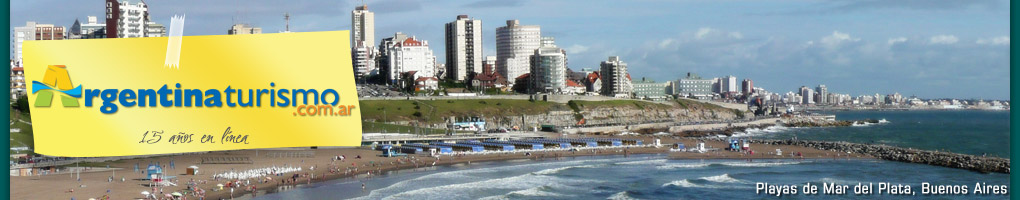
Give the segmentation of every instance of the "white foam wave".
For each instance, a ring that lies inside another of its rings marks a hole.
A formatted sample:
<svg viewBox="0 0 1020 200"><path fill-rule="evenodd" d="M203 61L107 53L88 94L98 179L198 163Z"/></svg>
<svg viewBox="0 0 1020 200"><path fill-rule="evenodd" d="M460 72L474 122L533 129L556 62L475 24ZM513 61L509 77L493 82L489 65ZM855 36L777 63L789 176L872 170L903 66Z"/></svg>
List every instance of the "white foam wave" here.
<svg viewBox="0 0 1020 200"><path fill-rule="evenodd" d="M663 184L662 187L667 187L671 186L687 188L700 188L721 189L747 189L753 187L747 186L735 185L705 184L699 184L691 182L685 178L681 180L673 181L669 183Z"/></svg>
<svg viewBox="0 0 1020 200"><path fill-rule="evenodd" d="M685 187L703 187L700 185L698 185L690 182L686 179L681 179L683 180L674 181L662 185L662 187L672 186Z"/></svg>
<svg viewBox="0 0 1020 200"><path fill-rule="evenodd" d="M448 182L458 180L486 180L481 175L489 174L502 171L511 171L524 168L543 168L551 166L576 165L584 164L591 161L581 160L573 161L551 162L540 162L536 163L494 167L490 167L470 169L462 169L444 172L434 173L422 176L412 179L398 182L383 188L373 190L367 195L356 199L379 199L383 196L389 194L394 194L421 188L423 186L427 186L439 182Z"/></svg>
<svg viewBox="0 0 1020 200"><path fill-rule="evenodd" d="M657 169L666 170L672 169L687 168L701 168L709 166L712 163L677 163L675 164L669 164L661 165L656 167Z"/></svg>
<svg viewBox="0 0 1020 200"><path fill-rule="evenodd" d="M891 123L887 120L885 119L881 119L874 123L863 121L858 121L853 123L852 126L857 127L865 127L874 125L878 124L882 124Z"/></svg>
<svg viewBox="0 0 1020 200"><path fill-rule="evenodd" d="M741 132L735 132L730 136L721 135L717 136L721 138L730 137L748 137L765 135L767 134L783 132L792 129L791 127L786 127L779 125L776 125L763 128L748 128Z"/></svg>
<svg viewBox="0 0 1020 200"><path fill-rule="evenodd" d="M557 173L563 170L575 168L592 168L597 166L595 165L581 165L577 166L568 166L556 168L542 170L540 171L534 172L535 175L548 175Z"/></svg>
<svg viewBox="0 0 1020 200"><path fill-rule="evenodd" d="M718 163L720 164L728 166L741 167L769 167L787 165L798 164L803 163L798 161L799 162L736 162L722 163Z"/></svg>
<svg viewBox="0 0 1020 200"><path fill-rule="evenodd" d="M609 200L637 200L637 198L631 197L629 195L627 191L624 191L616 193L615 194L607 198Z"/></svg>
<svg viewBox="0 0 1020 200"><path fill-rule="evenodd" d="M489 190L525 190L534 187L567 188L573 188L567 184L589 184L593 182L601 182L596 180L578 180L561 178L550 176L538 175L531 173L521 175L495 179L486 179L479 181L445 185L439 185L417 189L404 191L388 196L381 199L419 199L423 198L436 199L457 199L478 198L468 196L471 192L484 189ZM380 199L371 195L364 198L368 199Z"/></svg>
<svg viewBox="0 0 1020 200"><path fill-rule="evenodd" d="M667 159L654 159L652 160L646 160L632 161L615 163L618 165L637 165L656 164L661 164L666 163Z"/></svg>
<svg viewBox="0 0 1020 200"><path fill-rule="evenodd" d="M514 191L506 194L508 195L506 196L514 195L521 196L542 197L555 197L562 196L564 195L552 192L543 191L544 188L548 188L545 186L538 186L540 187L535 187L523 190Z"/></svg>
<svg viewBox="0 0 1020 200"><path fill-rule="evenodd" d="M737 179L732 177L727 174L723 174L721 175L706 177L701 178L701 179L713 182L724 183L746 183L746 181L740 180Z"/></svg>

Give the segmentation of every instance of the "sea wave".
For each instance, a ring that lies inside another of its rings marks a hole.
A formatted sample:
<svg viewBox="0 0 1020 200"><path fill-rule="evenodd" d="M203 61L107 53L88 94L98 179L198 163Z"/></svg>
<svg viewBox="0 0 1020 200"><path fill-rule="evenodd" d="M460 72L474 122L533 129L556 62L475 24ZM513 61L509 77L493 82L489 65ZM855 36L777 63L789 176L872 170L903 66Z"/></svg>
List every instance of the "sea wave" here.
<svg viewBox="0 0 1020 200"><path fill-rule="evenodd" d="M576 166L568 166L556 168L541 170L542 171L533 172L533 174L538 175L549 175L554 174L567 169L580 168L593 168L599 166L597 165L578 165Z"/></svg>
<svg viewBox="0 0 1020 200"><path fill-rule="evenodd" d="M546 190L551 189L551 187L547 186L537 186L539 187L534 187L523 190L514 191L506 194L506 196L511 197L515 196L538 197L554 197L565 196L562 194L545 191Z"/></svg>
<svg viewBox="0 0 1020 200"><path fill-rule="evenodd" d="M744 186L748 182L730 177L728 174L722 174L722 175L703 177L698 178L694 179L684 179L678 180L663 184L662 187L667 187L674 186L672 187L691 188L699 188L722 189L747 189L752 187Z"/></svg>
<svg viewBox="0 0 1020 200"><path fill-rule="evenodd" d="M713 163L675 163L673 164L666 164L658 166L656 166L657 169L664 170L674 169L685 168L702 168L710 166Z"/></svg>
<svg viewBox="0 0 1020 200"><path fill-rule="evenodd" d="M771 167L775 166L792 165L804 163L804 162L799 161L795 161L793 162L736 162L718 163L721 165L736 167Z"/></svg>
<svg viewBox="0 0 1020 200"><path fill-rule="evenodd" d="M473 181L488 180L482 175L500 172L511 171L521 169L540 168L553 167L567 165L582 165L592 161L584 160L575 160L577 161L545 162L505 166L479 168L454 170L450 171L434 173L407 180L401 181L387 186L383 188L373 190L367 195L356 199L378 199L388 194L394 194L421 188L437 182L458 181Z"/></svg>
<svg viewBox="0 0 1020 200"><path fill-rule="evenodd" d="M712 182L723 183L747 183L746 181L740 180L732 177L728 174L723 174L721 175L713 176L700 178L700 179Z"/></svg>
<svg viewBox="0 0 1020 200"><path fill-rule="evenodd" d="M674 186L681 187L693 188L694 187L706 187L704 186L692 183L686 179L682 179L682 180L673 181L669 183L663 184L662 187Z"/></svg>
<svg viewBox="0 0 1020 200"><path fill-rule="evenodd" d="M430 187L404 191L395 194L389 195L381 199L417 199L421 198L450 199L479 198L464 195L470 195L472 191L483 190L511 190L526 194L529 191L520 191L536 187L574 189L575 187L568 185L575 184L588 184L602 182L597 180L582 180L562 178L553 176L539 175L531 173L521 175L495 179L488 179L477 181L443 185L433 185ZM363 197L367 199L379 199L379 196L369 196ZM435 182L430 184L436 184Z"/></svg>
<svg viewBox="0 0 1020 200"><path fill-rule="evenodd" d="M719 135L717 137L725 138L728 137L746 137L759 136L763 135L788 131L797 127L787 127L779 125L774 125L763 128L748 128L743 131L739 132L734 132L731 136Z"/></svg>
<svg viewBox="0 0 1020 200"><path fill-rule="evenodd" d="M616 193L606 199L611 200L636 200L639 198L630 197L628 191L622 191L617 193Z"/></svg>
<svg viewBox="0 0 1020 200"><path fill-rule="evenodd" d="M882 124L891 123L887 120L885 119L881 119L874 123L862 121L858 121L853 123L852 126L857 127L865 127L874 125L878 124Z"/></svg>
<svg viewBox="0 0 1020 200"><path fill-rule="evenodd" d="M642 160L636 161L620 162L614 164L621 165L638 165L657 164L661 164L666 163L667 159L655 159L651 160Z"/></svg>

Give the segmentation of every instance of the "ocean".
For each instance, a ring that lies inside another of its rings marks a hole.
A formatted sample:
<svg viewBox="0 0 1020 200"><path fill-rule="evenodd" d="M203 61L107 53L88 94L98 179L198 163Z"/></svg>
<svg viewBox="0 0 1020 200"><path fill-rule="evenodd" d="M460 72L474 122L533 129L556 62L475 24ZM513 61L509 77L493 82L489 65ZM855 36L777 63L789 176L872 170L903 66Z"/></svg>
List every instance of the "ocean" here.
<svg viewBox="0 0 1020 200"><path fill-rule="evenodd" d="M820 159L794 160L678 160L667 159L667 154L649 155L572 157L555 159L495 161L432 167L426 171L405 170L389 172L370 178L363 177L328 181L262 195L254 199L749 199L778 198L774 195L756 193L756 183L766 183L772 185L797 185L798 194L785 196L797 199L822 199L841 198L864 199L880 198L903 199L1006 199L1010 196L973 194L977 183L1009 186L1009 174L985 173L925 165L876 160L842 160ZM984 154L1009 157L1009 112L969 111L844 111L829 113L836 114L838 119L885 119L890 122L856 127L794 128L774 127L761 130L751 130L743 134L755 137L784 139L794 137L817 140L838 140L867 143L878 143L924 149L940 149L977 155ZM853 187L859 183L872 185L876 193L880 183L891 185L910 185L913 195L874 194L866 195L853 195ZM966 185L970 194L933 196L921 194L923 182L935 185ZM840 195L832 194L805 195L798 189L805 184L818 185L820 194L824 183L848 185L850 194Z"/></svg>
<svg viewBox="0 0 1020 200"><path fill-rule="evenodd" d="M956 111L936 110L918 110L916 111L847 111L823 112L823 114L834 114L838 120L846 120L883 119L888 122L859 126L837 127L801 128L775 127L749 130L739 135L773 139L786 139L795 138L807 140L842 141L858 143L870 143L929 150L936 150L975 155L997 156L1006 158L1010 156L1010 121L1009 111L960 110Z"/></svg>

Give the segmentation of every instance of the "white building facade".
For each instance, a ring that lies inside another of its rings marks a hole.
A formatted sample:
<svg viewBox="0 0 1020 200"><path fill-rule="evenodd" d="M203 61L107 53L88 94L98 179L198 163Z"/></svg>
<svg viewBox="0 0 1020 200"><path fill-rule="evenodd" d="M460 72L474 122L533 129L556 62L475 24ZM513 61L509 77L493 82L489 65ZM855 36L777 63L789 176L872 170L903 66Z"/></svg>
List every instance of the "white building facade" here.
<svg viewBox="0 0 1020 200"><path fill-rule="evenodd" d="M564 50L555 45L552 38L542 38L543 46L535 50L532 58L531 67L531 71L533 83L533 92L556 93L567 93L566 76L567 58Z"/></svg>
<svg viewBox="0 0 1020 200"><path fill-rule="evenodd" d="M496 34L497 52L497 72L504 75L509 79L515 78L530 72L530 56L534 54L534 51L540 47L541 43L541 30L540 26L534 25L520 25L519 20L508 20L505 26L497 28Z"/></svg>
<svg viewBox="0 0 1020 200"><path fill-rule="evenodd" d="M363 41L370 46L374 43L374 13L368 10L367 5L363 5L355 8L352 12L352 28L351 32L353 40L350 44L354 44L358 41Z"/></svg>
<svg viewBox="0 0 1020 200"><path fill-rule="evenodd" d="M627 64L622 61L618 56L610 56L607 61L603 61L600 66L601 66L600 74L602 81L602 95L620 98L630 98L630 96L633 91L633 87L627 71Z"/></svg>
<svg viewBox="0 0 1020 200"><path fill-rule="evenodd" d="M388 61L391 68L388 72L389 80L397 81L403 78L417 79L421 77L436 77L435 57L432 50L428 47L428 42L423 40L418 40L413 36L393 45L388 51L390 52ZM401 75L413 71L415 77L401 77Z"/></svg>

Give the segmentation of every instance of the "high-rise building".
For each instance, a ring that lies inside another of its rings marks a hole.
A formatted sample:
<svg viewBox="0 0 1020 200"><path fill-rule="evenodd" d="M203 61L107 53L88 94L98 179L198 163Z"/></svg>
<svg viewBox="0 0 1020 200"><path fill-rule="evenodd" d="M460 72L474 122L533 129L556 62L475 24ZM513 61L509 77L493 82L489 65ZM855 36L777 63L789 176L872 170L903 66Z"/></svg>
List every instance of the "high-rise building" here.
<svg viewBox="0 0 1020 200"><path fill-rule="evenodd" d="M754 89L753 82L751 79L744 79L742 82L742 93L749 96L750 94L754 93Z"/></svg>
<svg viewBox="0 0 1020 200"><path fill-rule="evenodd" d="M565 93L567 89L566 81L567 65L567 58L564 50L557 47L554 43L554 39L550 37L542 38L542 46L534 51L531 62L532 88L531 92L560 93Z"/></svg>
<svg viewBox="0 0 1020 200"><path fill-rule="evenodd" d="M466 81L469 75L480 73L482 69L482 24L481 20L473 19L469 19L467 15L458 15L456 20L446 24L445 28L446 56L447 79L457 81Z"/></svg>
<svg viewBox="0 0 1020 200"><path fill-rule="evenodd" d="M813 91L809 88L805 86L803 86L799 89L800 91L800 95L801 97L800 104L813 104L815 103L813 99L814 91Z"/></svg>
<svg viewBox="0 0 1020 200"><path fill-rule="evenodd" d="M820 85L816 87L816 91L818 94L816 103L821 104L826 104L830 103L828 96L829 96L828 93L827 89L825 85Z"/></svg>
<svg viewBox="0 0 1020 200"><path fill-rule="evenodd" d="M351 44L355 44L357 40L358 41L363 41L368 45L374 44L374 13L368 10L367 5L363 5L355 8L352 12L352 40Z"/></svg>
<svg viewBox="0 0 1020 200"><path fill-rule="evenodd" d="M374 13L368 10L367 5L363 5L355 8L352 12L351 21L352 19L352 39L351 43L352 49L352 60L356 79L362 79L376 73L377 65L381 59L388 61L388 58L377 58L378 52L374 46ZM379 46L382 48L390 48L394 43L390 43L389 46ZM407 38L402 38L396 41L398 43Z"/></svg>
<svg viewBox="0 0 1020 200"><path fill-rule="evenodd" d="M436 77L435 57L432 50L428 47L428 41L418 40L412 36L401 41L394 43L394 45L387 47L389 66L390 68L387 75L391 83L396 83L403 78L407 78L414 80L423 77ZM405 77L402 75L409 72L413 72L413 77Z"/></svg>
<svg viewBox="0 0 1020 200"><path fill-rule="evenodd" d="M357 41L353 46L351 53L352 53L352 58L355 76L360 79L377 73L376 62L375 58L377 53L373 47L368 45L363 41Z"/></svg>
<svg viewBox="0 0 1020 200"><path fill-rule="evenodd" d="M602 81L602 95L623 98L629 98L633 90L633 88L627 69L627 64L620 60L618 56L610 56L607 61L603 61L600 66L601 66L600 74Z"/></svg>
<svg viewBox="0 0 1020 200"><path fill-rule="evenodd" d="M383 78L387 84L395 82L397 80L391 80L389 74L391 74L390 60L390 56L394 45L407 39L408 35L398 32L393 35L395 36L382 39L379 44L379 51L376 55L376 64L380 74L384 75Z"/></svg>
<svg viewBox="0 0 1020 200"><path fill-rule="evenodd" d="M20 67L22 63L22 49L24 41L37 40L64 40L65 29L61 26L55 26L52 24L38 24L35 22L31 21L26 23L26 26L20 27L15 27L11 43L12 56L14 61L12 67Z"/></svg>
<svg viewBox="0 0 1020 200"><path fill-rule="evenodd" d="M260 27L256 27L248 24L234 24L227 32L228 35L234 35L255 34L262 34L262 30Z"/></svg>
<svg viewBox="0 0 1020 200"><path fill-rule="evenodd" d="M97 16L87 16L87 24L81 24L77 18L74 23L68 31L67 36L68 39L84 39L105 38L106 31L105 30L106 24L99 24L98 21Z"/></svg>
<svg viewBox="0 0 1020 200"><path fill-rule="evenodd" d="M147 37L147 33L152 33L153 37L161 37L165 34L156 34L158 29L163 25L157 24L149 24L150 21L147 4L143 1L139 0L137 4L133 4L128 0L106 0L106 36L109 38L128 38ZM146 28L149 26L153 26L153 28ZM165 33L165 27L164 31L161 33Z"/></svg>
<svg viewBox="0 0 1020 200"><path fill-rule="evenodd" d="M737 80L735 76L730 75L725 77L721 78L720 82L721 92L719 93L734 93L739 92L737 82Z"/></svg>
<svg viewBox="0 0 1020 200"><path fill-rule="evenodd" d="M534 54L534 51L540 47L541 43L541 33L540 26L534 25L520 25L519 20L507 20L506 26L497 28L496 34L497 52L497 72L508 77L518 77L529 72L530 66L530 56Z"/></svg>

